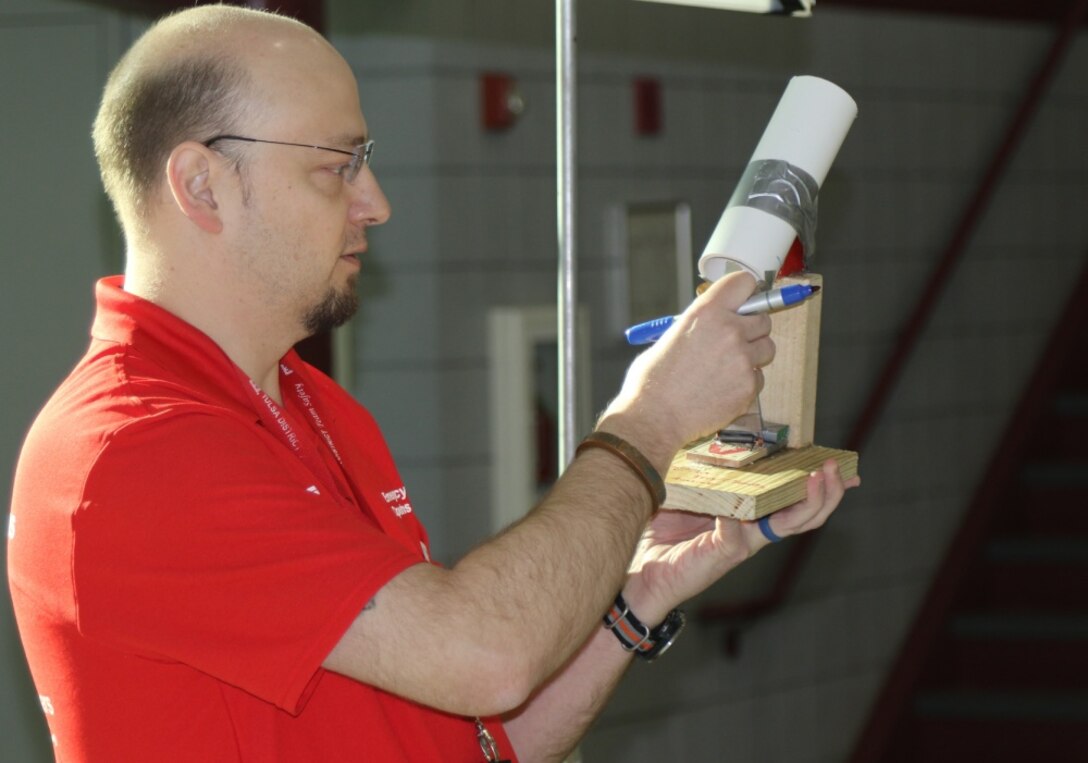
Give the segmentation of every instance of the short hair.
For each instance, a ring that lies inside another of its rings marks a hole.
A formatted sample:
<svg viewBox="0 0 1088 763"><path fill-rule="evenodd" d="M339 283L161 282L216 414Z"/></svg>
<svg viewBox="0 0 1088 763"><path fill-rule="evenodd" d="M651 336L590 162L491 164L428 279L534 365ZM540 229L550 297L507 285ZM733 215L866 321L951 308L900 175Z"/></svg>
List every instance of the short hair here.
<svg viewBox="0 0 1088 763"><path fill-rule="evenodd" d="M252 80L240 57L234 54L222 33L228 26L253 21L299 22L268 12L221 5L197 7L173 14L156 23L129 49L109 75L93 128L94 148L105 190L123 223L127 211L142 219L152 193L164 179L166 159L175 147L186 140L205 142L220 134L234 132L250 102Z"/></svg>

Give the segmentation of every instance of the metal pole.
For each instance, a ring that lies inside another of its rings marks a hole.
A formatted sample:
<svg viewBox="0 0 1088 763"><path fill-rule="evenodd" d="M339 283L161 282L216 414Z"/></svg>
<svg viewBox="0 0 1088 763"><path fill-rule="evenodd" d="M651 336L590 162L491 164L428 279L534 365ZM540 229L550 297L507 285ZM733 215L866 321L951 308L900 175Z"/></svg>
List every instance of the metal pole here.
<svg viewBox="0 0 1088 763"><path fill-rule="evenodd" d="M574 0L556 0L556 93L557 115L557 214L559 257L558 278L558 296L559 444L558 462L560 470L564 469L574 455L576 434L575 411L575 320L576 310L575 235L575 110L576 88Z"/></svg>
<svg viewBox="0 0 1088 763"><path fill-rule="evenodd" d="M575 49L575 0L556 0L556 87L557 127L557 222L559 251L557 308L559 413L558 442L558 466L561 473L573 457L576 446L576 347L575 343L577 302L575 256L575 172L576 168L575 133L576 72ZM575 749L564 763L582 763L580 749Z"/></svg>

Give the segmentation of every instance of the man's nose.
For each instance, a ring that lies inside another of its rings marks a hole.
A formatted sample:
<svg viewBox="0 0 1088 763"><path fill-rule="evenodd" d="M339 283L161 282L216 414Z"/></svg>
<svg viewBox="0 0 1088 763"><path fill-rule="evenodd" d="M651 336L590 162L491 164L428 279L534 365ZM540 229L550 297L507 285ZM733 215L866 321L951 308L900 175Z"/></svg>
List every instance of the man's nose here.
<svg viewBox="0 0 1088 763"><path fill-rule="evenodd" d="M379 225L387 221L391 213L391 207L374 174L369 167L363 167L356 178L348 186L351 197L351 205L349 209L349 215L351 222L368 226Z"/></svg>

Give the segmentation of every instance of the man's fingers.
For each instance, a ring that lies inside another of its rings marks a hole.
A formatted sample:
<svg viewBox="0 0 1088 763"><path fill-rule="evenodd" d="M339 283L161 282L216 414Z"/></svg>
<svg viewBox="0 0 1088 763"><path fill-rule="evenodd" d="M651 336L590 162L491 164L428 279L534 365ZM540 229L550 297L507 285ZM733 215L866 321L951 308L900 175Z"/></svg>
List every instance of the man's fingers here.
<svg viewBox="0 0 1088 763"><path fill-rule="evenodd" d="M838 465L833 459L829 459L822 466L820 471L809 476L809 496L810 506L815 507L815 511L799 525L797 531L802 532L821 527L840 503L848 486L841 478ZM860 485L860 479L856 477L849 482ZM816 502L812 502L815 496Z"/></svg>
<svg viewBox="0 0 1088 763"><path fill-rule="evenodd" d="M826 519L838 504L844 493L841 480L838 476L838 467L835 462L829 460L819 470L808 475L807 496L809 515L803 518L795 531L802 532L822 526ZM831 464L831 472L827 471Z"/></svg>
<svg viewBox="0 0 1088 763"><path fill-rule="evenodd" d="M765 313L760 313L746 316L736 316L739 322L745 337L748 341L753 341L769 336L772 328L772 322L770 316Z"/></svg>
<svg viewBox="0 0 1088 763"><path fill-rule="evenodd" d="M805 500L770 516L771 528L777 535L784 537L810 531L821 527L841 502L846 490L860 485L860 477L856 476L844 482L840 477L838 463L830 459L822 465L820 470L811 474L807 479Z"/></svg>
<svg viewBox="0 0 1088 763"><path fill-rule="evenodd" d="M776 354L776 346L774 342L770 337L765 336L750 343L750 356L753 366L759 368L765 367L773 361Z"/></svg>
<svg viewBox="0 0 1088 763"><path fill-rule="evenodd" d="M735 272L726 275L716 281L700 295L699 300L705 303L720 304L731 312L735 312L754 292L757 284L756 279L750 274L746 272Z"/></svg>

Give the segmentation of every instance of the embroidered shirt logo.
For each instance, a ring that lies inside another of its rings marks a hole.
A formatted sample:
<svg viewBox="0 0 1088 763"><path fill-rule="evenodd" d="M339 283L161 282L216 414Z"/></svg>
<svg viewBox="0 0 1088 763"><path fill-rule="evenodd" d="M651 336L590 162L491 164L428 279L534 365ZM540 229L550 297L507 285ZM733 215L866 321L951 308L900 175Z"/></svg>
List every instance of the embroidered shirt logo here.
<svg viewBox="0 0 1088 763"><path fill-rule="evenodd" d="M311 493L317 495L321 495L319 488L315 485L311 485L306 488L306 492Z"/></svg>
<svg viewBox="0 0 1088 763"><path fill-rule="evenodd" d="M398 518L402 517L413 512L412 506L407 500L407 494L406 487L402 486L394 490L382 492L382 496L391 509Z"/></svg>

